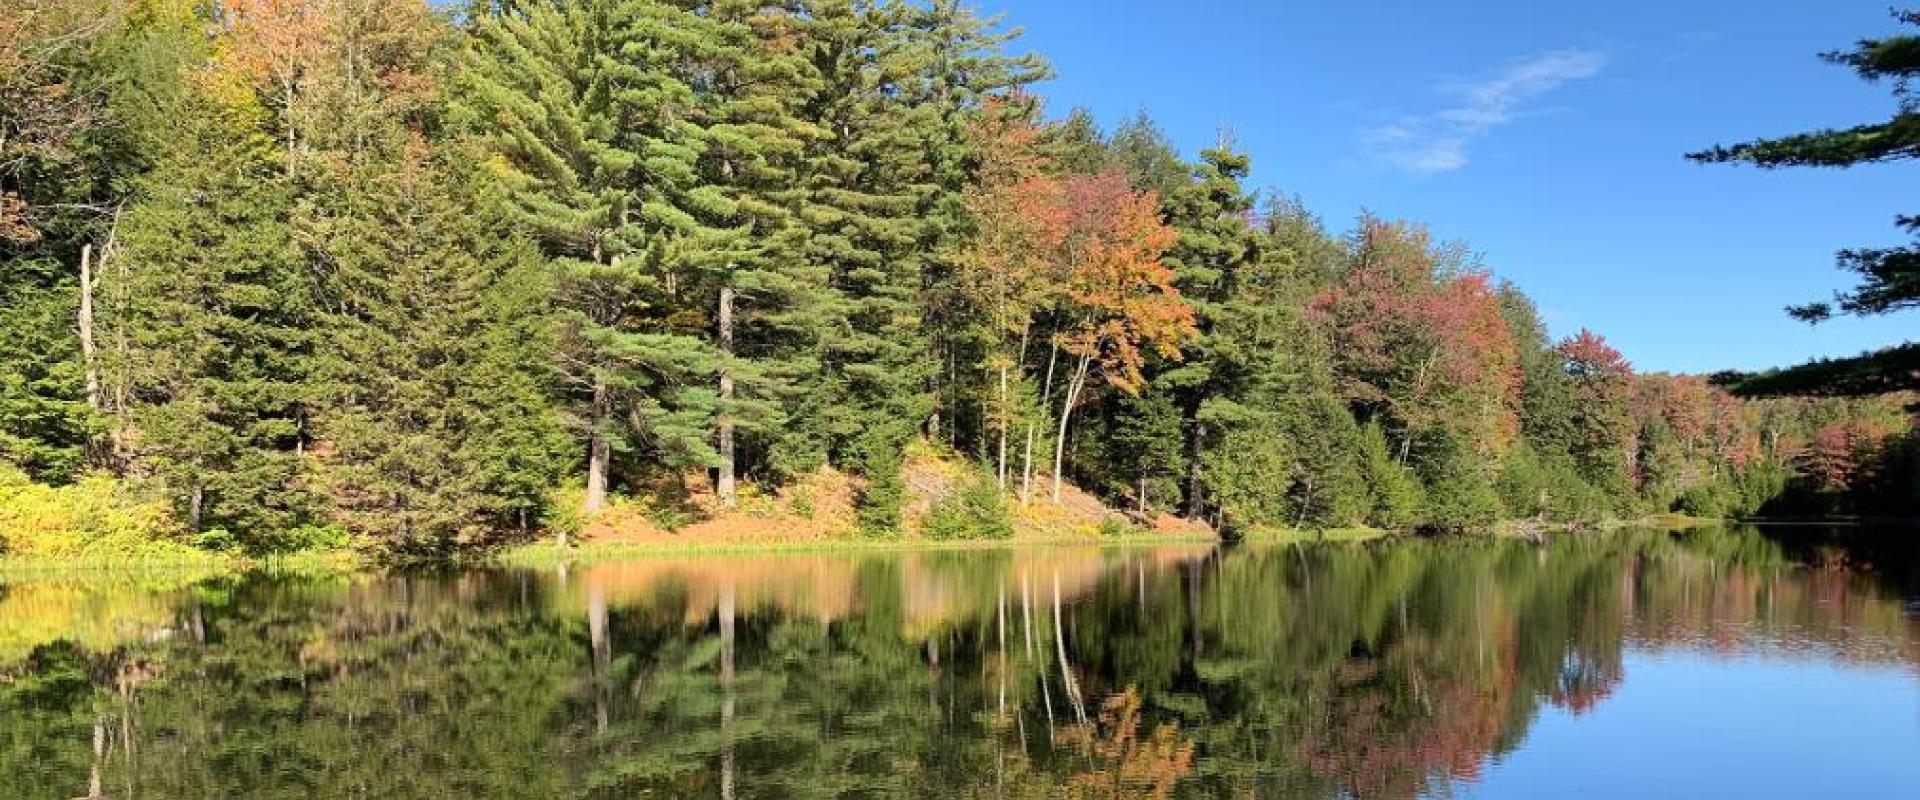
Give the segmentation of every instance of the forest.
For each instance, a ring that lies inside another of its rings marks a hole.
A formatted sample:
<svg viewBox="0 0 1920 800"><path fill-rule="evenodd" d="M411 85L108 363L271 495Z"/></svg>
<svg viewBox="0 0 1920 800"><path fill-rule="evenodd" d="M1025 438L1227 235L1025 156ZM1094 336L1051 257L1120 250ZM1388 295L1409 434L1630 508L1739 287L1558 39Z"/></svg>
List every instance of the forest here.
<svg viewBox="0 0 1920 800"><path fill-rule="evenodd" d="M830 470L852 486L851 536L1006 536L1008 508L1060 503L1063 487L1101 499L1129 529L1176 516L1230 535L1264 528L1478 530L1503 520L1585 524L1654 514L1895 516L1920 510L1920 446L1910 396L1738 398L1710 376L1640 373L1598 332L1553 337L1536 306L1467 244L1437 238L1418 222L1367 215L1331 228L1288 192L1247 186L1251 160L1228 136L1189 157L1144 113L1108 130L1086 109L1050 113L1035 88L1050 72L1005 23L946 0L493 0L451 9L418 0L0 0L0 554L57 554L174 546L260 554L351 545L396 557L435 557L560 534L619 504L659 504L699 492L718 513ZM926 454L966 465L966 485L922 513L903 468Z"/></svg>

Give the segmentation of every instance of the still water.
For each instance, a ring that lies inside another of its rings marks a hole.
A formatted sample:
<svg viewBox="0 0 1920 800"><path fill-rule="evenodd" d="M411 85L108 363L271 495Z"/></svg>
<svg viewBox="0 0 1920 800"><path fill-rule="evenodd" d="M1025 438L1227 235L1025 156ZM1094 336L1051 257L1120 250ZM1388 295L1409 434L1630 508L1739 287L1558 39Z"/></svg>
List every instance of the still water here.
<svg viewBox="0 0 1920 800"><path fill-rule="evenodd" d="M1907 533L1734 528L1507 541L1425 541L1283 547L1054 548L655 559L535 571L479 571L382 577L16 581L0 587L0 798L914 798L1911 797L1920 792L1920 620Z"/></svg>

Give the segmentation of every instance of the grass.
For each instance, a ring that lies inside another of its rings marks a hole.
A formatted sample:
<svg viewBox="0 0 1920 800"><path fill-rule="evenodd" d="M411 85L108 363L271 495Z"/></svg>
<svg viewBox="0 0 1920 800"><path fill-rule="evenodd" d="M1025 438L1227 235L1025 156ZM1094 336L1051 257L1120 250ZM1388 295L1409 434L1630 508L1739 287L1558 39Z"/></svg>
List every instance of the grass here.
<svg viewBox="0 0 1920 800"><path fill-rule="evenodd" d="M501 566L546 567L566 563L591 563L664 555L742 555L776 553L888 552L988 550L1027 547L1068 546L1124 547L1217 542L1211 534L1174 534L1140 533L1117 537L1097 537L1073 532L1053 535L1026 535L1008 539L933 540L929 539L864 539L858 538L784 541L778 540L712 542L692 540L681 542L609 543L583 542L563 549L548 541L505 548L485 560Z"/></svg>
<svg viewBox="0 0 1920 800"><path fill-rule="evenodd" d="M1245 535L1243 542L1250 544L1349 543L1369 541L1404 535L1398 532L1368 527L1348 527L1316 530L1293 528L1258 528Z"/></svg>

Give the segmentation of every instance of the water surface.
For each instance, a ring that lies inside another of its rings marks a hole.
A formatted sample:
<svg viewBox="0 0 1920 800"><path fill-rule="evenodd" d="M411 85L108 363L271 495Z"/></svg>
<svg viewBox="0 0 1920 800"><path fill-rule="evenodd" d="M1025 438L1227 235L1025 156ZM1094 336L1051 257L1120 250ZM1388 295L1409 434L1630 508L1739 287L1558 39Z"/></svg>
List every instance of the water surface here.
<svg viewBox="0 0 1920 800"><path fill-rule="evenodd" d="M668 558L535 571L487 570L378 577L17 581L0 586L0 798L386 798L1701 797L1908 796L1920 782L1920 610L1907 532L1744 528L1512 541L1417 541L1294 547L1069 548Z"/></svg>

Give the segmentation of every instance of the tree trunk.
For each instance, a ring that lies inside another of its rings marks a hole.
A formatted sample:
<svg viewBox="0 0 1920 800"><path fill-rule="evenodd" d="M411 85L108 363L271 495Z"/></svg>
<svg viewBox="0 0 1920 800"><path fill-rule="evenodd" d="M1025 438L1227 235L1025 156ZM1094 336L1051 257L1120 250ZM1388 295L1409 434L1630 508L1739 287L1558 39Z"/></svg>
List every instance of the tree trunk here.
<svg viewBox="0 0 1920 800"><path fill-rule="evenodd" d="M1023 505L1030 503L1033 472L1033 449L1036 432L1034 423L1030 420L1026 426L1025 443L1022 458L1022 472L1021 501Z"/></svg>
<svg viewBox="0 0 1920 800"><path fill-rule="evenodd" d="M1188 503L1187 513L1189 520L1198 521L1203 518L1204 506L1202 481L1201 454L1203 450L1206 428L1204 423L1196 421L1194 425L1191 443L1189 450Z"/></svg>
<svg viewBox="0 0 1920 800"><path fill-rule="evenodd" d="M84 244L81 251L78 322L85 374L85 388L88 407L96 413L101 411L101 394L94 335L94 282L92 272L92 244Z"/></svg>
<svg viewBox="0 0 1920 800"><path fill-rule="evenodd" d="M196 480L190 491L188 520L190 531L197 533L202 531L202 525L204 517L203 509L204 499L204 487Z"/></svg>
<svg viewBox="0 0 1920 800"><path fill-rule="evenodd" d="M1091 356L1082 356L1073 376L1068 385L1067 394L1063 401L1054 456L1052 499L1056 505L1060 501L1063 473L1065 442L1072 410L1084 385Z"/></svg>
<svg viewBox="0 0 1920 800"><path fill-rule="evenodd" d="M588 474L583 510L588 515L595 514L603 508L607 500L611 447L605 430L611 409L611 391L604 377L596 371L593 380L593 395L590 419ZM566 533L561 529L558 533L558 544L563 547L567 546Z"/></svg>
<svg viewBox="0 0 1920 800"><path fill-rule="evenodd" d="M997 461L997 473L998 489L1005 491L1008 479L1007 466L1007 430L1010 419L1008 404L1008 367L1003 363L999 369L999 383L1000 419L996 421L998 430Z"/></svg>
<svg viewBox="0 0 1920 800"><path fill-rule="evenodd" d="M717 421L717 448L719 459L716 481L716 492L724 506L730 508L736 504L735 448L734 425L728 407L734 396L734 385L730 362L734 354L733 306L735 293L732 287L723 285L720 289L717 314L719 347L722 359L719 374L719 390L721 406Z"/></svg>

